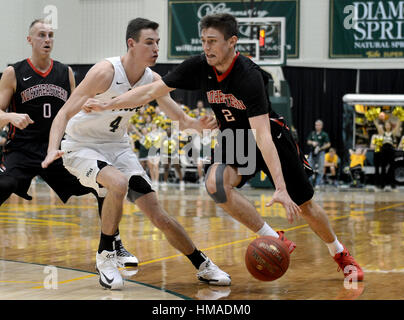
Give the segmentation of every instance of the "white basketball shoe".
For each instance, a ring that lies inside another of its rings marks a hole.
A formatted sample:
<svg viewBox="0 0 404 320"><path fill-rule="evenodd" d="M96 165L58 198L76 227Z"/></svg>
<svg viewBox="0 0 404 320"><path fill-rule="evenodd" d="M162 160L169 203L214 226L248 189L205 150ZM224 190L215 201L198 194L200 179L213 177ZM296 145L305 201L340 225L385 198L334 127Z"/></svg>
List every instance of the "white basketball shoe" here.
<svg viewBox="0 0 404 320"><path fill-rule="evenodd" d="M118 267L137 267L139 262L136 256L135 256L126 250L123 245L121 240L119 239L115 241L115 246L117 259Z"/></svg>
<svg viewBox="0 0 404 320"><path fill-rule="evenodd" d="M207 283L211 285L223 286L227 286L231 285L231 277L217 266L208 258L200 265L198 274L197 275L198 280L202 282Z"/></svg>
<svg viewBox="0 0 404 320"><path fill-rule="evenodd" d="M117 266L117 262L116 251L109 251L103 250L100 255L97 250L96 259L96 269L100 276L99 282L103 287L108 289L117 290L122 289L124 284L123 279L119 271Z"/></svg>

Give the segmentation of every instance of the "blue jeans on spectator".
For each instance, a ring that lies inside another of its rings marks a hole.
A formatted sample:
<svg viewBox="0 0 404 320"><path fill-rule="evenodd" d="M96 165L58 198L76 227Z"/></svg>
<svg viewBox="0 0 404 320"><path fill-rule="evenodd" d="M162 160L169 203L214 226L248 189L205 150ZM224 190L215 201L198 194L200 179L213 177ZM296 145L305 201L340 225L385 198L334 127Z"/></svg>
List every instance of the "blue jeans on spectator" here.
<svg viewBox="0 0 404 320"><path fill-rule="evenodd" d="M315 155L312 151L309 155L308 161L311 167L315 172L315 174L310 177L310 181L312 182L313 186L317 186L322 184L323 182L324 167L325 155L325 151L321 151L316 154ZM315 178L314 184L313 185L313 180L314 176Z"/></svg>

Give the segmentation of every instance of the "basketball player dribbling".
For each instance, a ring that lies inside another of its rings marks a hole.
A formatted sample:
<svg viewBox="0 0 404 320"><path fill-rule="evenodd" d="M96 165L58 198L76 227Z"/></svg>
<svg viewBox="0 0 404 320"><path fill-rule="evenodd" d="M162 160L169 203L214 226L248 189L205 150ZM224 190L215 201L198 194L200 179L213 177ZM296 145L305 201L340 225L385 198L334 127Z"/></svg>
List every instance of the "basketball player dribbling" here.
<svg viewBox="0 0 404 320"><path fill-rule="evenodd" d="M164 234L171 245L187 256L197 270L197 276L200 281L214 285L231 285L231 280L228 274L224 272L199 250L195 246L182 226L162 208L153 189L149 178L131 148L127 131L130 119L138 109L124 107L93 114L86 113L80 109L88 98L95 97L107 101L136 87L158 80L159 76L148 67L155 65L158 55L158 45L160 38L157 30L158 24L146 19L138 18L129 22L126 34L127 52L124 56L109 58L96 64L90 70L55 118L51 128L48 152L42 166L47 167L54 161L62 156L65 167L77 177L83 185L95 189L100 196L105 196L101 220L101 234L99 247L96 256L96 266L100 276L100 283L104 288L121 289L124 283L116 264L116 251L112 240L122 216L123 204L125 197L136 204L139 208ZM212 116L197 120L187 116L168 94L156 100L160 107L171 119L178 121L185 128L191 128L199 130L216 128L216 123ZM65 133L66 135L59 151L59 145Z"/></svg>
<svg viewBox="0 0 404 320"><path fill-rule="evenodd" d="M78 196L96 192L92 189L81 185L76 177L69 173L60 159L45 169L41 168L41 163L47 152L49 133L53 119L66 101L75 87L75 79L71 68L51 58L54 40L54 32L51 26L40 19L36 19L30 25L27 40L32 47L32 53L30 57L6 68L0 82L0 126L9 125L9 133L4 155L5 170L1 170L0 175L0 204L4 203L13 193L27 200L33 199L27 193L33 178L38 175L53 189L64 203L73 195ZM118 230L115 236L115 243L120 255L119 262L120 266L137 266L138 260L123 247ZM103 200L97 196L99 210L100 214Z"/></svg>
<svg viewBox="0 0 404 320"><path fill-rule="evenodd" d="M286 238L283 231L276 232L263 220L252 203L234 188L240 188L259 171L264 171L271 179L275 188L272 200L267 204L282 203L290 223L302 215L312 229L327 246L330 254L343 272L345 278L354 281L362 281L364 276L362 269L337 238L324 211L313 199L314 191L308 179L311 169L295 143L288 128L282 118L272 111L265 86L269 77L253 62L236 51L237 35L238 30L236 18L229 14L218 14L204 17L200 22L202 44L204 53L190 58L181 63L176 69L154 83L135 89L107 102L94 99L89 99L82 108L88 113L127 106L138 106L168 93L176 88L192 90L201 89L205 92L209 103L215 114L221 131L233 132L233 137L237 137L237 130L244 130L244 146L249 145L249 129L255 129L255 150L248 154L247 166L237 159L242 159L237 153L237 138L234 144L222 141L215 150L214 160L206 174L206 190L216 203L234 218L260 236L271 236L282 239L292 253L296 245ZM226 154L226 144L232 150ZM254 170L249 170L250 163L254 164Z"/></svg>

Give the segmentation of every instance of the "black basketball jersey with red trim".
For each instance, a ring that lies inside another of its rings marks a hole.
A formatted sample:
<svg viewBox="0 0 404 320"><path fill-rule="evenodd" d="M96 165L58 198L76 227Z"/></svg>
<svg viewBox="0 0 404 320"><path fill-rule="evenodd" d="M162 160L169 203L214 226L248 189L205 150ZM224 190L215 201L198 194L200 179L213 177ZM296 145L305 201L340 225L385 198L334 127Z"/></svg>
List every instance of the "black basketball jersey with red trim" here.
<svg viewBox="0 0 404 320"><path fill-rule="evenodd" d="M250 129L249 118L260 115L270 113L271 109L267 88L266 87L270 76L264 72L252 61L248 58L238 53L237 54L228 70L223 74L219 74L216 69L207 63L205 55L203 54L189 58L179 65L174 71L161 78L168 87L190 90L202 89L205 94L210 105L215 114L219 126L221 130L228 129Z"/></svg>
<svg viewBox="0 0 404 320"><path fill-rule="evenodd" d="M69 77L68 66L57 61L51 60L51 64L49 68L46 72L42 72L36 69L29 59L25 59L12 65L15 71L16 81L16 91L13 96L9 111L12 112L28 114L34 123L21 130L10 124L9 137L9 141L7 145L7 150L34 141L37 143L47 143L48 141L51 124L57 113L67 100L71 92Z"/></svg>

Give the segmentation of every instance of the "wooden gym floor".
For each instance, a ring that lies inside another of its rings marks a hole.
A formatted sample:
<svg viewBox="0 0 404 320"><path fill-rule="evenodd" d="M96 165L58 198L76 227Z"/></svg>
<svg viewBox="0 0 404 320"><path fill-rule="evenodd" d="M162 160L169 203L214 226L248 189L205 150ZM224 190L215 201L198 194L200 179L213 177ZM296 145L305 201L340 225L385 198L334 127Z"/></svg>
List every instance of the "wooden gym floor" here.
<svg viewBox="0 0 404 320"><path fill-rule="evenodd" d="M404 299L404 234L404 191L402 187L396 192L391 192L329 188L315 192L315 199L325 208L337 236L348 248L365 271L365 282L351 285L344 283L342 272L337 272L337 266L329 254L326 247L311 230L303 219L291 225L287 222L283 208L277 204L272 208L264 207L272 194L272 190L245 187L240 191L247 196L275 230L286 230L287 237L296 242L297 247L292 255L289 269L283 277L273 282L259 282L249 274L244 263L244 256L247 245L256 236L219 209L207 195L203 187L188 184L185 191L180 191L177 185L169 186L168 190L157 192L163 207L183 225L199 249L203 250L211 259L232 277L232 285L228 287L215 287L200 283L196 279L196 271L188 260L169 245L160 231L154 227L133 204L126 202L120 227L121 237L126 248L137 256L141 262L139 268L122 270L127 273L124 289L119 291L103 290L98 282L98 276L95 272L95 254L98 247L100 226L95 199L92 195L71 198L65 206L43 182L36 182L31 187L30 194L34 197L33 201L25 201L13 195L0 209L0 300L17 299L65 300L101 299L164 300L164 299L245 300L297 299L301 300Z"/></svg>

